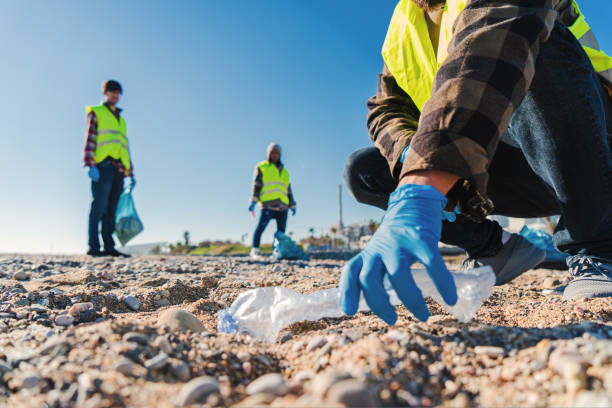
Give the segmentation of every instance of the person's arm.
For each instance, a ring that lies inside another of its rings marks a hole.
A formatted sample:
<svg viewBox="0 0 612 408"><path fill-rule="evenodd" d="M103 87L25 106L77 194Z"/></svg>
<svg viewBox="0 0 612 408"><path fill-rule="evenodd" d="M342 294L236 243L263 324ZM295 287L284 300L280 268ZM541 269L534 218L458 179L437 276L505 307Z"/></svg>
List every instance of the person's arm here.
<svg viewBox="0 0 612 408"><path fill-rule="evenodd" d="M95 167L94 155L97 145L97 118L94 112L92 111L88 113L86 120L86 137L84 149L84 154L83 158L84 162L84 166L89 167Z"/></svg>
<svg viewBox="0 0 612 408"><path fill-rule="evenodd" d="M422 176L421 182L439 186L442 193L454 177L467 180L484 196L488 179L487 168L496 149L502 132L507 129L513 112L519 106L531 83L535 72L535 64L541 44L548 39L557 15L546 0L532 1L527 8L521 0L508 0L502 3L470 2L455 23L455 33L449 48L449 54L436 76L431 99L423 107L417 131L412 140L400 173L401 184L415 183L414 176Z"/></svg>
<svg viewBox="0 0 612 408"><path fill-rule="evenodd" d="M296 206L296 205L292 191L291 186L291 184L289 184L288 187L288 191L289 207L290 209L294 209Z"/></svg>
<svg viewBox="0 0 612 408"><path fill-rule="evenodd" d="M404 150L409 144L417 129L420 113L415 104L407 93L403 91L385 65L378 79L378 87L376 95L370 98L368 102L368 110L367 125L370 137L374 142L381 154L386 158L393 177L399 179L401 167L400 158Z"/></svg>
<svg viewBox="0 0 612 408"><path fill-rule="evenodd" d="M401 159L402 153L408 146L418 127L419 113L418 109L408 94L401 89L385 65L379 77L377 94L368 101L369 112L367 122L370 135L381 153L387 160L393 176L397 178L401 169ZM459 178L451 174L433 171L423 171L403 179L401 184L412 183L410 184L432 185L442 193L446 194Z"/></svg>
<svg viewBox="0 0 612 408"><path fill-rule="evenodd" d="M259 167L259 166L256 165L254 170L253 179L251 199L252 202L259 202L260 193L263 185L262 178L262 173Z"/></svg>
<svg viewBox="0 0 612 408"><path fill-rule="evenodd" d="M130 168L127 172L126 177L131 177L132 179L132 183L135 184L134 178L135 179L134 171L134 167L132 159L131 149L130 146L129 139L127 139L128 143L128 151L130 159Z"/></svg>

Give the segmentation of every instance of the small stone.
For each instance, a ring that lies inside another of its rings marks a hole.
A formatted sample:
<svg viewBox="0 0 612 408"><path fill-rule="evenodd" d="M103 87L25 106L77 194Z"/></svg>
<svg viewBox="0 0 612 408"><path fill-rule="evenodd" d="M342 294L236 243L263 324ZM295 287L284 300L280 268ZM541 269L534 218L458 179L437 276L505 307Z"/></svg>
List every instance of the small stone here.
<svg viewBox="0 0 612 408"><path fill-rule="evenodd" d="M205 288L211 288L216 287L218 283L218 279L215 278L210 276L203 276L201 280L201 286L203 286Z"/></svg>
<svg viewBox="0 0 612 408"><path fill-rule="evenodd" d="M147 345L149 342L148 338L143 334L136 332L129 332L125 334L124 333L123 340L125 341L138 343L143 345Z"/></svg>
<svg viewBox="0 0 612 408"><path fill-rule="evenodd" d="M191 377L191 370L190 366L186 363L182 361L181 361L176 364L172 366L172 372L175 377L179 380L184 382L188 381Z"/></svg>
<svg viewBox="0 0 612 408"><path fill-rule="evenodd" d="M135 364L130 359L126 358L123 358L119 360L113 365L113 369L118 372L127 376L132 376L134 372Z"/></svg>
<svg viewBox="0 0 612 408"><path fill-rule="evenodd" d="M0 378L7 372L11 371L12 370L10 366L7 364L3 362L0 362Z"/></svg>
<svg viewBox="0 0 612 408"><path fill-rule="evenodd" d="M144 366L149 369L152 370L159 370L165 367L168 363L168 356L164 354L160 354L156 356L146 361L145 360Z"/></svg>
<svg viewBox="0 0 612 408"><path fill-rule="evenodd" d="M140 308L140 304L136 297L129 295L124 300L127 306L132 310L136 311Z"/></svg>
<svg viewBox="0 0 612 408"><path fill-rule="evenodd" d="M272 272L277 273L282 271L282 269L281 265L278 264L276 265L272 268Z"/></svg>
<svg viewBox="0 0 612 408"><path fill-rule="evenodd" d="M31 310L32 310L38 313L48 312L48 308L39 304L33 304L30 306Z"/></svg>
<svg viewBox="0 0 612 408"><path fill-rule="evenodd" d="M404 332L397 330L389 330L383 337L383 339L400 343L408 338L408 335Z"/></svg>
<svg viewBox="0 0 612 408"><path fill-rule="evenodd" d="M329 390L334 384L352 378L347 372L335 369L331 369L317 375L312 381L310 385L311 390L313 393L321 398L325 397Z"/></svg>
<svg viewBox="0 0 612 408"><path fill-rule="evenodd" d="M551 354L549 361L549 366L560 375L564 378L567 392L571 395L576 395L577 392L586 388L587 386L587 376L586 372L587 364L581 354L574 350L555 349Z"/></svg>
<svg viewBox="0 0 612 408"><path fill-rule="evenodd" d="M288 391L287 385L282 375L275 373L269 373L271 374L266 374L258 378L249 384L246 389L246 394L252 395L262 393L266 393L281 396L285 395Z"/></svg>
<svg viewBox="0 0 612 408"><path fill-rule="evenodd" d="M169 341L166 336L158 336L153 343L154 346L158 349L167 354L171 354L173 350L173 349Z"/></svg>
<svg viewBox="0 0 612 408"><path fill-rule="evenodd" d="M293 352L297 352L303 348L304 346L304 342L302 341L297 341L291 348L291 349Z"/></svg>
<svg viewBox="0 0 612 408"><path fill-rule="evenodd" d="M474 352L478 355L498 356L502 356L505 354L505 350L501 347L491 346L477 346L474 348Z"/></svg>
<svg viewBox="0 0 612 408"><path fill-rule="evenodd" d="M40 376L36 374L27 374L29 375L24 376L21 383L20 388L23 389L27 389L35 387L39 384L40 380Z"/></svg>
<svg viewBox="0 0 612 408"><path fill-rule="evenodd" d="M374 407L378 406L373 394L365 384L353 379L348 379L335 384L328 390L326 401L333 404L338 403L342 404L347 407Z"/></svg>
<svg viewBox="0 0 612 408"><path fill-rule="evenodd" d="M75 320L73 316L66 314L64 315L60 315L56 317L54 321L56 325L61 326L67 326L71 325L74 321Z"/></svg>
<svg viewBox="0 0 612 408"><path fill-rule="evenodd" d="M236 356L239 360L243 361L247 361L250 359L251 355L251 354L245 351L239 351Z"/></svg>
<svg viewBox="0 0 612 408"><path fill-rule="evenodd" d="M169 309L159 314L158 323L159 326L168 326L173 331L180 331L185 332L189 330L193 332L200 333L207 332L207 330L203 323L192 314L182 309Z"/></svg>
<svg viewBox="0 0 612 408"><path fill-rule="evenodd" d="M318 336L309 341L308 345L306 347L306 351L311 351L313 350L321 347L327 343L327 340L322 336Z"/></svg>
<svg viewBox="0 0 612 408"><path fill-rule="evenodd" d="M170 301L166 298L159 299L161 300L156 301L157 306L162 307L170 306L171 305Z"/></svg>
<svg viewBox="0 0 612 408"><path fill-rule="evenodd" d="M243 372L248 376L251 374L252 370L252 364L248 361L246 361L242 363Z"/></svg>
<svg viewBox="0 0 612 408"><path fill-rule="evenodd" d="M75 316L79 314L80 313L85 312L90 309L93 309L93 303L89 302L84 302L82 303L77 303L71 306L69 310L69 314Z"/></svg>
<svg viewBox="0 0 612 408"><path fill-rule="evenodd" d="M182 407L196 403L204 403L210 394L220 394L220 388L218 383L215 378L206 376L193 379L184 385L179 393L177 400L177 404Z"/></svg>
<svg viewBox="0 0 612 408"><path fill-rule="evenodd" d="M551 277L549 277L545 279L542 284L542 287L548 289L552 289L554 288L561 283L557 278Z"/></svg>
<svg viewBox="0 0 612 408"><path fill-rule="evenodd" d="M15 305L18 306L28 306L30 305L30 301L28 299L24 298L22 298L15 302Z"/></svg>
<svg viewBox="0 0 612 408"><path fill-rule="evenodd" d="M26 272L22 270L21 271L17 271L13 276L13 277L15 280L24 281L28 279L29 278L29 274Z"/></svg>

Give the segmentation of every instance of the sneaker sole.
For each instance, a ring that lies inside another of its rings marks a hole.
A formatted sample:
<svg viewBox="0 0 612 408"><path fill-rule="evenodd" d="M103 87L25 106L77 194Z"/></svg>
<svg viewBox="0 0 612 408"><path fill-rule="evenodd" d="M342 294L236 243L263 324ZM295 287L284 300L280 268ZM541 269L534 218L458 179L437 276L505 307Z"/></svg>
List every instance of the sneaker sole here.
<svg viewBox="0 0 612 408"><path fill-rule="evenodd" d="M562 299L567 301L576 300L587 298L599 298L612 297L612 283L609 281L601 281L605 287L598 290L597 285L592 281L580 281L570 282L564 290ZM579 287L584 285L585 286L596 286L591 289L587 287Z"/></svg>

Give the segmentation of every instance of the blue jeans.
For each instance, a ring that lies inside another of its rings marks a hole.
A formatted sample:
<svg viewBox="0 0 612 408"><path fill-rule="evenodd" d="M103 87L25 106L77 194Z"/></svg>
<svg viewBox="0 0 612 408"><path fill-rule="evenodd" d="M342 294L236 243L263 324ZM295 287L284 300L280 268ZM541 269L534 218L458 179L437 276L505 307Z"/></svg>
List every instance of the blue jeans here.
<svg viewBox="0 0 612 408"><path fill-rule="evenodd" d="M487 193L495 205L494 214L524 218L561 215L553 239L558 249L569 254L587 254L612 259L612 153L609 146L612 136L612 108L610 100L585 53L575 38L564 25L557 23L548 41L543 45L536 61L536 73L530 88L520 106L514 111L509 127L502 137L489 168L489 181ZM388 196L397 187L397 180L392 178L387 162L375 147L355 151L348 159L345 171L345 180L347 187L358 201L386 209ZM501 228L495 221L475 222L459 215L454 223L443 222L441 242L462 247L474 258L496 255L501 247Z"/></svg>
<svg viewBox="0 0 612 408"><path fill-rule="evenodd" d="M123 189L123 180L124 176L108 159L96 165L100 174L100 179L96 182L91 182L91 188L93 199L89 216L89 249L95 251L100 250L99 233L99 225L101 220L102 226L102 236L105 252L114 249L115 245L112 235L115 228L115 215L119 199Z"/></svg>
<svg viewBox="0 0 612 408"><path fill-rule="evenodd" d="M270 220L275 219L276 221L278 231L285 232L286 228L288 212L286 211L278 211L267 209L262 209L257 227L256 228L253 237L252 248L259 248L262 235Z"/></svg>

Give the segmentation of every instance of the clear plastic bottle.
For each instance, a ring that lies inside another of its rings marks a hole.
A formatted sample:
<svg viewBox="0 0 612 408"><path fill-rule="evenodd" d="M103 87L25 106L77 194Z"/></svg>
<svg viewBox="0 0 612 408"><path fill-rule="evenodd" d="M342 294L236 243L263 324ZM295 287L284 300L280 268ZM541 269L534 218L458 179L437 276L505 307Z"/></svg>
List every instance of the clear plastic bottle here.
<svg viewBox="0 0 612 408"><path fill-rule="evenodd" d="M229 308L224 309L218 313L217 332L222 333L248 333L257 340L274 342L282 329L294 323L305 320L314 321L324 318L340 317L344 315L340 305L340 292L338 288L323 290L309 294L301 294L291 289L280 287L265 287L248 290L239 295ZM495 276L489 265L466 271L451 271L457 288L458 302L453 306L448 306L443 301L425 269L411 269L416 283L425 297L431 297L438 303L444 306L454 317L463 322L468 322L477 312L485 300L491 296L495 282ZM398 305L402 303L386 278L384 283L393 305ZM369 309L362 296L360 302L359 311L368 311Z"/></svg>

